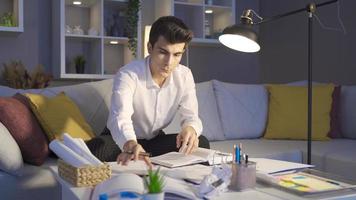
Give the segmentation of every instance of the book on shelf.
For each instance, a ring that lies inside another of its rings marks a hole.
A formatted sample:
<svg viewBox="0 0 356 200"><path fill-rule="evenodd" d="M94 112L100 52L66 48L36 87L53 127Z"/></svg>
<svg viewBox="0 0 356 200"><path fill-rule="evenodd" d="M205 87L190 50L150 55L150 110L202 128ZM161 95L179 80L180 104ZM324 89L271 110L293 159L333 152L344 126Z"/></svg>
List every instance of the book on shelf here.
<svg viewBox="0 0 356 200"><path fill-rule="evenodd" d="M152 163L172 168L177 167L196 164L201 163L208 163L209 165L220 164L224 162L231 162L232 160L232 154L227 153L223 153L215 150L203 148L198 148L197 150L192 153L188 155L183 154L185 153L175 152L170 152L159 156L153 157L150 158Z"/></svg>
<svg viewBox="0 0 356 200"><path fill-rule="evenodd" d="M132 192L139 196L145 194L147 190L146 190L143 178L135 174L131 173L120 173L105 181L97 185L96 186L93 191L92 200L97 200L101 194L106 194L111 199L118 198L121 193ZM196 192L196 188L191 186L187 183L183 181L178 179L174 179L166 176L164 176L164 186L163 190L166 196L174 196L187 199L197 199Z"/></svg>

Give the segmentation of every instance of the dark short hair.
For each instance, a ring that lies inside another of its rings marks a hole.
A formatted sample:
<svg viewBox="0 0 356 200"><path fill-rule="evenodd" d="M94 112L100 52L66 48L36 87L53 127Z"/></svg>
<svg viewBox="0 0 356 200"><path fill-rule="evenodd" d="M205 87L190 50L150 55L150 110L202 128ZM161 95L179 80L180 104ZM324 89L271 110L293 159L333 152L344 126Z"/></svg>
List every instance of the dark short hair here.
<svg viewBox="0 0 356 200"><path fill-rule="evenodd" d="M179 43L185 43L185 47L191 41L193 36L193 32L185 25L183 21L176 17L172 16L163 16L156 20L152 25L149 37L149 42L152 46L152 48L157 41L159 37L159 36L163 36L168 42L172 44Z"/></svg>

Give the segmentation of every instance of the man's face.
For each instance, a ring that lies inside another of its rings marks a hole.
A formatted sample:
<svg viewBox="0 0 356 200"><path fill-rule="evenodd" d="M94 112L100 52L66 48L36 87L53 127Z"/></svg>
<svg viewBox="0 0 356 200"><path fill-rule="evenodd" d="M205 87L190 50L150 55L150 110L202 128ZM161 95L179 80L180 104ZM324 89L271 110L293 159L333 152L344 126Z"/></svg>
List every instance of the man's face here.
<svg viewBox="0 0 356 200"><path fill-rule="evenodd" d="M185 43L178 43L172 44L167 41L163 36L160 36L157 41L153 47L149 42L148 45L148 51L151 57L150 66L152 77L158 79L166 79L171 73L178 65L179 64L185 49Z"/></svg>

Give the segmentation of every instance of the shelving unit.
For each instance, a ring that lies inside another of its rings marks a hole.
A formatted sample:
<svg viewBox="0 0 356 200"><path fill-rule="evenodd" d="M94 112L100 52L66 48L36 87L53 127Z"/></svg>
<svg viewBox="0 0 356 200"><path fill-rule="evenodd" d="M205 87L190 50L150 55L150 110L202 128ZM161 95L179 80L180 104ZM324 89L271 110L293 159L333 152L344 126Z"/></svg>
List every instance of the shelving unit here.
<svg viewBox="0 0 356 200"><path fill-rule="evenodd" d="M23 20L23 0L2 0L0 6L0 24L2 24L1 17L5 15L7 13L11 13L13 16L12 22L13 22L15 26L4 26L0 25L0 32L22 32L24 31Z"/></svg>
<svg viewBox="0 0 356 200"><path fill-rule="evenodd" d="M74 5L72 0L53 0L53 28L54 32L53 43L54 47L53 52L53 69L56 69L55 74L57 78L82 79L103 79L112 77L117 71L121 67L132 60L131 52L127 47L128 39L125 31L126 21L125 13L128 4L126 0L81 0L82 5ZM86 62L85 66L84 73L77 73L74 60L76 56L83 56Z"/></svg>
<svg viewBox="0 0 356 200"><path fill-rule="evenodd" d="M100 79L111 78L119 68L133 59L132 55L127 46L128 40L125 28L127 21L125 14L127 7L127 0L82 0L82 5L73 5L73 0L52 0L53 26L53 72L57 78L80 79ZM226 26L230 25L235 23L235 0L141 0L141 10L139 14L137 41L138 45L136 54L138 59L143 57L143 46L146 46L143 41L143 30L146 25L151 25L158 17L169 15L173 15L182 19L193 31L195 35L190 46L218 45L218 36ZM74 58L79 55L85 56L86 64L85 70L83 74L76 73ZM189 66L189 54L187 49L181 63ZM211 13L206 13L208 9Z"/></svg>
<svg viewBox="0 0 356 200"><path fill-rule="evenodd" d="M151 3L155 4L155 10L154 14L156 19L161 16L169 15L173 15L181 19L191 28L194 33L193 45L201 43L213 44L218 43L217 38L222 32L224 28L235 23L235 0L167 0L163 1L157 0L145 0L145 5Z"/></svg>

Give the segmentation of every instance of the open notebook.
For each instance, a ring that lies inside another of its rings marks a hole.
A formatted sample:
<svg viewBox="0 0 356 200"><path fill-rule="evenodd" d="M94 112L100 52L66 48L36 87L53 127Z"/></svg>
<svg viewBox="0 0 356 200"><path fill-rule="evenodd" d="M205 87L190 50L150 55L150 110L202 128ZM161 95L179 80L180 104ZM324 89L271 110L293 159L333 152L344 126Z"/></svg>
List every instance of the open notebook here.
<svg viewBox="0 0 356 200"><path fill-rule="evenodd" d="M159 156L153 157L151 159L152 163L153 163L167 167L171 167L170 168L183 166L207 162L211 165L215 164L219 164L223 162L228 162L232 161L232 154L222 153L215 150L203 148L198 148L196 151L191 154L187 155L184 154L179 152L170 152Z"/></svg>
<svg viewBox="0 0 356 200"><path fill-rule="evenodd" d="M113 198L118 198L121 192L133 192L139 195L145 194L146 190L143 178L135 174L131 173L121 173L114 176L110 179L103 182L97 185L94 189L92 197L92 200L97 200L101 194L107 194L110 198L115 199ZM165 195L170 195L172 194L189 199L195 199L198 197L194 194L196 193L196 189L187 183L181 180L175 179L165 176L164 181L165 185L164 186Z"/></svg>

